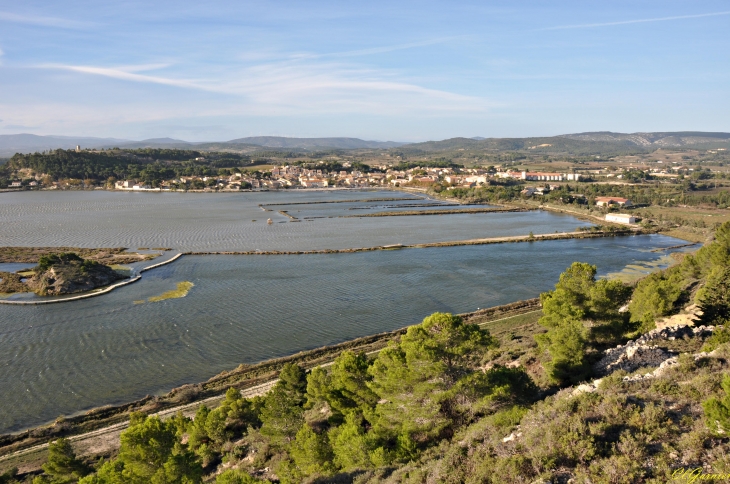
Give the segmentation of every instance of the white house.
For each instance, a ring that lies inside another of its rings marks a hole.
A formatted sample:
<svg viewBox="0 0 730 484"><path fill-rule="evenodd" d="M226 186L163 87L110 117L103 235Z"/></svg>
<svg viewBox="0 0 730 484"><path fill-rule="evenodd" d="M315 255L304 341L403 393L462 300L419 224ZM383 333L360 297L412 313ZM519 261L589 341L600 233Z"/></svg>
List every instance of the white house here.
<svg viewBox="0 0 730 484"><path fill-rule="evenodd" d="M302 179L300 183L307 188L322 188L327 187L328 183L327 180L315 178L310 179Z"/></svg>
<svg viewBox="0 0 730 484"><path fill-rule="evenodd" d="M595 202L597 206L610 206L612 205L627 206L627 207L632 205L632 202L628 199L623 198L619 197L596 197Z"/></svg>

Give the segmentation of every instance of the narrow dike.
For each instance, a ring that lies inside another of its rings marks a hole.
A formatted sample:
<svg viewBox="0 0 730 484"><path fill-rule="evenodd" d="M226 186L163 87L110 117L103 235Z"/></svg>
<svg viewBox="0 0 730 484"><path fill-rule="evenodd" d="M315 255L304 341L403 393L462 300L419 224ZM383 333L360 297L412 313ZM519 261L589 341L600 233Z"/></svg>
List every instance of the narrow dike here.
<svg viewBox="0 0 730 484"><path fill-rule="evenodd" d="M492 208L467 208L465 209L426 210L382 212L365 214L347 215L338 217L339 218L353 218L376 217L407 216L432 215L463 214L486 213L524 212L530 211L529 209L523 208L500 208L496 209Z"/></svg>
<svg viewBox="0 0 730 484"><path fill-rule="evenodd" d="M378 202L385 202L396 201L411 200L415 201L419 199L426 199L426 197L421 197L417 198L386 198L364 199L338 200L311 201L303 202L277 203L259 204L260 207L277 206L305 205L320 204L347 203L355 203Z"/></svg>
<svg viewBox="0 0 730 484"><path fill-rule="evenodd" d="M476 239L418 244L397 244L359 248L337 249L329 249L301 251L191 251L179 253L169 259L153 265L140 269L138 275L100 290L65 298L48 300L34 300L24 301L0 299L0 304L17 305L35 305L61 303L85 299L106 294L116 289L138 281L142 278L141 273L173 262L184 255L298 255L351 253L381 250L446 247L473 245L483 245L522 242L532 242L556 240L581 239L639 235L653 233L642 229L634 230L627 230L586 232L573 232L553 234L545 234ZM283 211L279 211L294 221L300 220ZM521 209L506 209L496 211L525 211Z"/></svg>
<svg viewBox="0 0 730 484"><path fill-rule="evenodd" d="M34 305L60 303L96 297L110 292L113 290L136 282L142 278L141 273L152 269L174 262L184 254L180 253L165 261L140 269L138 274L130 278L109 286L103 289L87 293L60 299L44 300L17 301L0 299L0 304L19 305Z"/></svg>
<svg viewBox="0 0 730 484"><path fill-rule="evenodd" d="M442 247L473 245L483 245L520 242L532 242L556 240L581 239L641 235L652 233L641 229L637 230L625 230L586 232L570 232L554 234L544 234L517 236L475 239L417 244L397 244L360 248L312 250L302 251L191 251L182 253L186 255L297 255L320 254L348 253L398 249Z"/></svg>

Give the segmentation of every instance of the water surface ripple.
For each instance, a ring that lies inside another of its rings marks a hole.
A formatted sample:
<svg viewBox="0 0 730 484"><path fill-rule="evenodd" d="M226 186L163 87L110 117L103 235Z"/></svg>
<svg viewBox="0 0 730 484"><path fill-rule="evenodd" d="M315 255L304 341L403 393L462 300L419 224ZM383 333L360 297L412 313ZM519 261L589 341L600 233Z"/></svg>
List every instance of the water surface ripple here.
<svg viewBox="0 0 730 484"><path fill-rule="evenodd" d="M204 380L225 369L415 323L434 311L464 312L532 297L552 287L559 274L575 259L596 264L601 275L620 271L629 263L638 267L657 261L662 255L648 249L678 245L678 240L660 236L629 237L334 254L278 256L186 256L171 264L146 272L142 280L101 297L54 305L0 307L0 432L16 431L99 405L119 403L166 391L180 384ZM353 193L167 194L100 193L96 192L43 193L0 196L0 245L59 245L153 247L166 246L179 250L278 250L358 247L398 243L412 243L569 230L585 224L573 218L543 212L316 220L312 222L264 224L266 216L256 204L329 199L353 200ZM139 304L133 303L172 290L183 280L194 284L187 297ZM362 197L382 198L382 194L364 193Z"/></svg>
<svg viewBox="0 0 730 484"><path fill-rule="evenodd" d="M238 193L144 193L93 191L67 192L25 192L0 195L0 246L158 247L168 247L182 251L315 250L398 244L410 244L525 234L525 226L537 233L573 230L582 223L573 217L542 212L440 215L362 218L326 218L293 222L276 211L263 211L257 204L329 200L370 199L404 197L413 199L413 195L398 192L352 191L322 192L301 190L280 192ZM341 204L305 205L294 206L308 214L317 213L317 207L328 207L319 211L328 215L352 215L351 206L368 206L362 203L349 204L337 209ZM265 222L269 217L274 223L270 225ZM394 202L376 202L381 205Z"/></svg>

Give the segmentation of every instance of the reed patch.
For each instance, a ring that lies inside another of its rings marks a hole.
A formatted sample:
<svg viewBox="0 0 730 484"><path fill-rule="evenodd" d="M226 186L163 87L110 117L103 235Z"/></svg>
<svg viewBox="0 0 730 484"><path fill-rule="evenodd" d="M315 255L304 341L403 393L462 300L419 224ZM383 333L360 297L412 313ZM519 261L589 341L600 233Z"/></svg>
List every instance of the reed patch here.
<svg viewBox="0 0 730 484"><path fill-rule="evenodd" d="M188 294L190 290L194 285L191 281L185 281L177 283L177 288L174 290L168 291L158 296L155 296L148 298L148 302L157 302L169 299L180 298L184 297Z"/></svg>

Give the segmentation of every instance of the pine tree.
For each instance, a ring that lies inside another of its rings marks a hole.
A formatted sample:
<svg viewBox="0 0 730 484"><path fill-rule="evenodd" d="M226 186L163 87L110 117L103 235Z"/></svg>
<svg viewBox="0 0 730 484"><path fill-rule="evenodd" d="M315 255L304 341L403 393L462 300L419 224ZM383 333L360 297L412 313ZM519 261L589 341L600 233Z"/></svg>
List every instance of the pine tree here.
<svg viewBox="0 0 730 484"><path fill-rule="evenodd" d="M704 324L723 324L730 319L730 267L718 267L710 274L705 285L698 295L699 304L702 314L699 319L699 323Z"/></svg>
<svg viewBox="0 0 730 484"><path fill-rule="evenodd" d="M157 417L148 417L139 413L132 413L129 428L121 434L121 444L118 457L103 464L95 474L82 479L79 484L194 484L201 483L203 471L199 460L185 445L181 444L177 436L177 425L172 419L164 422Z"/></svg>
<svg viewBox="0 0 730 484"><path fill-rule="evenodd" d="M90 473L91 470L77 458L69 441L63 437L48 445L48 461L42 466L45 476L38 482L47 482L51 484L64 484L76 482L82 477Z"/></svg>
<svg viewBox="0 0 730 484"><path fill-rule="evenodd" d="M588 375L589 370L586 360L586 351L591 343L612 343L623 335L625 319L618 309L629 299L631 290L618 281L596 280L596 266L575 261L560 277L555 289L541 294L543 316L539 320L540 324L548 329L547 333L535 337L541 348L550 355L550 360L545 366L550 377L558 383L565 384L580 381Z"/></svg>
<svg viewBox="0 0 730 484"><path fill-rule="evenodd" d="M581 321L571 318L563 319L559 326L553 328L545 334L535 336L540 348L546 350L550 355L550 361L545 364L546 369L551 379L561 384L575 383L583 380L588 376L589 368L586 359L586 330Z"/></svg>
<svg viewBox="0 0 730 484"><path fill-rule="evenodd" d="M452 423L442 406L443 401L450 396L446 393L459 379L469 374L469 359L479 360L484 352L496 344L488 332L475 325L465 324L460 317L442 313L436 313L424 319L421 325L411 327L398 343L393 343L380 353L368 371L373 378L368 384L380 400L376 406L373 424L375 435L392 446L399 442L424 444L437 436Z"/></svg>
<svg viewBox="0 0 730 484"><path fill-rule="evenodd" d="M304 422L303 415L303 408L297 404L296 400L292 399L280 385L276 385L266 397L264 407L262 408L260 417L262 422L261 433L272 438L276 441L291 441L295 436L297 431Z"/></svg>
<svg viewBox="0 0 730 484"><path fill-rule="evenodd" d="M367 385L371 378L367 371L370 366L367 357L364 353L356 354L350 351L345 351L337 358L332 366L329 385L328 400L333 409L342 415L346 415L353 412L363 415L370 415L378 400L377 396Z"/></svg>
<svg viewBox="0 0 730 484"><path fill-rule="evenodd" d="M310 476L318 474L321 475L326 475L330 473L335 469L332 463L334 456L326 433L318 434L306 423L299 430L290 448L290 453L295 465L302 474Z"/></svg>
<svg viewBox="0 0 730 484"><path fill-rule="evenodd" d="M350 413L343 424L330 430L329 437L334 454L334 462L340 469L346 472L351 470L367 468L371 466L371 461L370 457L371 447L363 425L363 419L354 413Z"/></svg>
<svg viewBox="0 0 730 484"><path fill-rule="evenodd" d="M711 398L703 402L703 407L707 424L712 432L719 435L726 435L730 430L730 375L726 375L722 381L722 387L725 394L723 398Z"/></svg>

